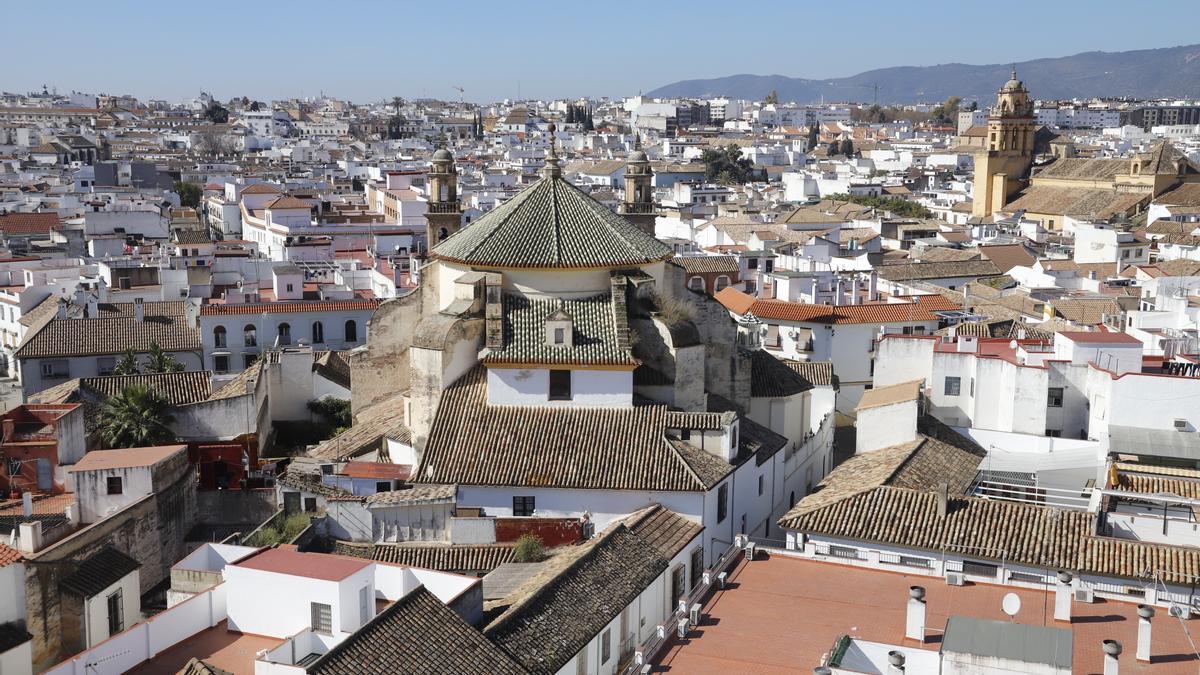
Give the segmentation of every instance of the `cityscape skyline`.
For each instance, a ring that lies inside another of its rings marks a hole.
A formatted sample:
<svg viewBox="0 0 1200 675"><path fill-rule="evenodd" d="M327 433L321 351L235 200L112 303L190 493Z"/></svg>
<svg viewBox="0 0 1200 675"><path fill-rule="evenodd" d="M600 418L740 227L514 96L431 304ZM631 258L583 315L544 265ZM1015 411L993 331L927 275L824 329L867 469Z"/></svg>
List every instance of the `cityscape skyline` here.
<svg viewBox="0 0 1200 675"><path fill-rule="evenodd" d="M778 75L817 79L843 77L876 68L950 63L989 64L1066 56L1083 52L1160 48L1194 43L1188 27L1200 18L1200 7L1164 1L1146 3L1146 13L1169 12L1173 19L1142 39L1130 40L1126 26L1108 19L1121 6L1105 0L1081 15L1075 7L1018 2L1005 5L1008 16L1036 11L1040 21L1022 26L1023 40L980 40L975 31L940 31L938 40L895 40L935 29L929 14L911 5L874 4L864 13L871 22L830 23L829 30L814 30L812 7L770 2L760 13L722 18L721 27L732 42L715 67L710 59L669 57L680 49L706 49L703 42L714 39L709 22L718 4L690 4L685 12L671 5L618 5L617 32L600 29L609 16L583 6L538 3L540 9L507 24L503 36L495 40L487 6L468 2L451 13L441 6L370 5L362 10L363 22L351 21L344 36L323 15L329 8L310 2L296 2L287 18L268 6L218 3L201 15L174 6L149 13L136 11L138 3L118 3L126 9L88 17L90 32L73 38L70 48L45 49L39 31L21 31L7 36L12 53L38 52L40 67L8 72L0 89L17 92L40 90L43 84L62 93L74 90L178 101L206 91L223 100L233 97L304 98L322 94L366 103L393 97L457 99L462 86L466 100L480 103L518 98L617 97L650 90L680 80L741 74ZM197 57L183 60L152 58L177 47L178 32L171 22L185 22L188 33L198 36ZM970 5L939 12L938 20L970 26L986 21L990 7ZM24 4L8 8L13 25L34 26L48 20L42 5ZM798 39L761 34L760 16L778 17L771 25L798 25ZM497 73L497 60L480 55L474 44L519 56L505 73ZM278 42L263 34L264 27L279 32ZM86 6L68 1L65 12ZM1068 21L1075 28L1067 33L1058 29ZM84 60L88 52L104 56ZM308 50L319 43L333 47Z"/></svg>

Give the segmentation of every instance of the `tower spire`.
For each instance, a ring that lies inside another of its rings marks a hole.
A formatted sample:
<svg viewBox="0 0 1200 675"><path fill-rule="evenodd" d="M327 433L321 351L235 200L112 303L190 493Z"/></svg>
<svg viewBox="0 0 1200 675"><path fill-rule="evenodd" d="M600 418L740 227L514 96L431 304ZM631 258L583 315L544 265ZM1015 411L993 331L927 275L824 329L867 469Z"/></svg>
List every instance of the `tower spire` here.
<svg viewBox="0 0 1200 675"><path fill-rule="evenodd" d="M547 127L550 135L549 141L549 145L545 162L544 176L548 178L557 178L561 176L561 170L556 150L556 142L555 133L557 129L556 124L552 123Z"/></svg>

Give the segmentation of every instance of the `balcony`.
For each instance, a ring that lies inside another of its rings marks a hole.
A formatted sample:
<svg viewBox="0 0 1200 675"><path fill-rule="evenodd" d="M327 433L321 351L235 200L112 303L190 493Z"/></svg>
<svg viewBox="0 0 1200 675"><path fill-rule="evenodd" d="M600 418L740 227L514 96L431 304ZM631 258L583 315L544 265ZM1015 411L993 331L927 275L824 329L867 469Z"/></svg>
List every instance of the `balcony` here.
<svg viewBox="0 0 1200 675"><path fill-rule="evenodd" d="M429 202L427 205L427 213L436 214L441 214L460 213L460 201L454 201L452 202Z"/></svg>
<svg viewBox="0 0 1200 675"><path fill-rule="evenodd" d="M623 214L637 215L642 214L653 214L657 212L653 203L633 203L623 202L619 210Z"/></svg>

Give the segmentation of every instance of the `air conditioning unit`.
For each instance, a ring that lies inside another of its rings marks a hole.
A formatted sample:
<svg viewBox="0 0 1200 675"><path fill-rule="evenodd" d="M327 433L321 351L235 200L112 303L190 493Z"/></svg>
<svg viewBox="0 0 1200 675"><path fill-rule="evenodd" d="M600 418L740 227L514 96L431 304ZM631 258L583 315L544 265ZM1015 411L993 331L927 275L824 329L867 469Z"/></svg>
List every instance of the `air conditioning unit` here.
<svg viewBox="0 0 1200 675"><path fill-rule="evenodd" d="M953 586L965 586L965 577L963 573L959 572L947 572L945 575L946 584Z"/></svg>
<svg viewBox="0 0 1200 675"><path fill-rule="evenodd" d="M1187 419L1174 419L1174 428L1178 431L1185 431L1188 426Z"/></svg>
<svg viewBox="0 0 1200 675"><path fill-rule="evenodd" d="M1189 619L1192 612L1192 607L1189 605L1177 603L1172 603L1169 607L1169 614L1170 616L1185 620Z"/></svg>
<svg viewBox="0 0 1200 675"><path fill-rule="evenodd" d="M1076 602L1087 603L1094 603L1094 594L1092 589L1080 587L1082 588L1076 588L1074 592L1074 598Z"/></svg>

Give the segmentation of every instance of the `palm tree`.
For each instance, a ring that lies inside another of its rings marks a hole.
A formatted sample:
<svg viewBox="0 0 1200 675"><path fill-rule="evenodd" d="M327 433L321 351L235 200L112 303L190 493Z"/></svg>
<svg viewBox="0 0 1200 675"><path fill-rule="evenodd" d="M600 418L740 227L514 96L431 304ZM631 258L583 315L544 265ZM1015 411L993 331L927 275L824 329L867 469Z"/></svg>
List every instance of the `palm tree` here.
<svg viewBox="0 0 1200 675"><path fill-rule="evenodd" d="M174 420L168 409L168 403L155 392L143 385L132 385L105 402L96 420L102 444L107 448L143 447L164 444L174 440L175 436L169 426Z"/></svg>
<svg viewBox="0 0 1200 675"><path fill-rule="evenodd" d="M178 372L183 370L184 366L167 353L155 342L151 342L149 353L149 358L146 367L145 372L150 373L163 373Z"/></svg>
<svg viewBox="0 0 1200 675"><path fill-rule="evenodd" d="M138 365L135 353L131 348L127 348L123 353L120 360L116 364L113 371L113 375L134 375L139 373Z"/></svg>
<svg viewBox="0 0 1200 675"><path fill-rule="evenodd" d="M401 107L404 102L402 98L398 96L394 96L391 101L397 115L399 115Z"/></svg>

